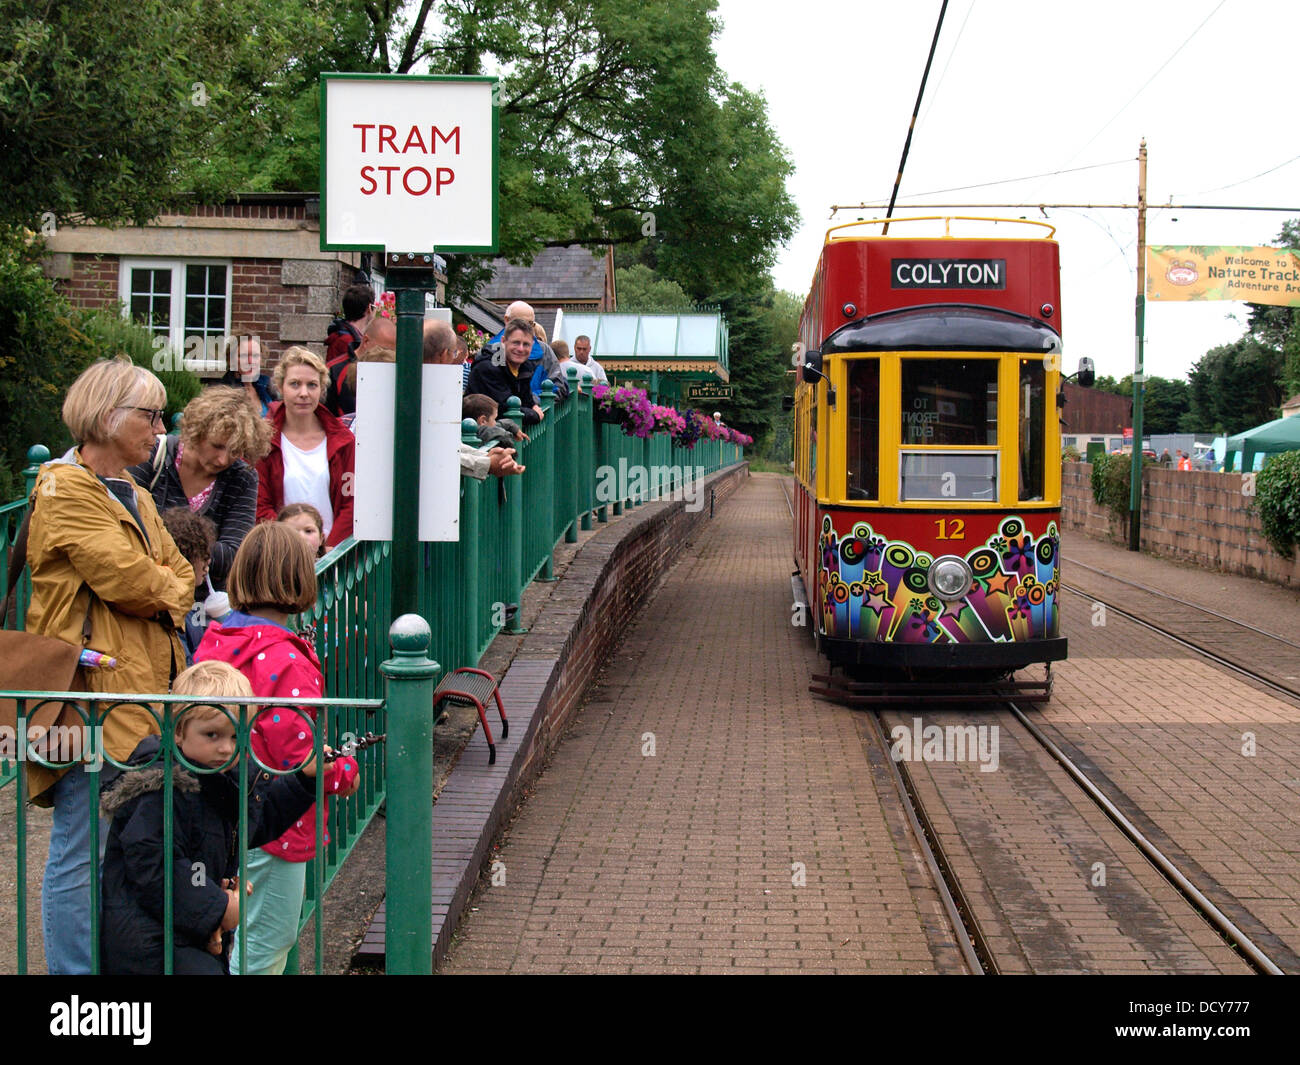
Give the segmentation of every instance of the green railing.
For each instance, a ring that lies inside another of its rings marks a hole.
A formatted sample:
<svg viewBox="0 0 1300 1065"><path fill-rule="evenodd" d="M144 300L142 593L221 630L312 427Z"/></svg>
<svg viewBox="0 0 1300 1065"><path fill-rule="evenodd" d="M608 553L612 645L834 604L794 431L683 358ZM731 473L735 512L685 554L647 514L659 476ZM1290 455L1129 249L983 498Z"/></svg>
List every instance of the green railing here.
<svg viewBox="0 0 1300 1065"><path fill-rule="evenodd" d="M701 478L743 460L743 447L702 439L690 450L676 446L666 433L646 438L627 437L618 425L594 421L590 393L577 393L577 370L569 370L571 397L557 404L549 381L540 400L546 416L517 447L516 460L528 467L523 476L477 480L461 477L459 542L424 544L417 603L433 631L427 656L445 670L475 665L498 632L518 629L523 591L535 577L551 578L553 549L562 541L576 542L579 532L633 507L663 497L686 498L688 507L706 507ZM315 628L315 642L330 699L308 704L327 707L329 736L386 732L383 665L391 623L391 543L346 540L318 562L319 597L315 605L290 625ZM331 805L330 842L313 865L302 921L304 926L350 849L386 798L385 760L372 750L366 754L361 789L348 800ZM0 527L6 559L46 452L39 444L29 451L25 498L0 507ZM0 761L0 787L20 783L21 766ZM21 627L30 593L30 579L23 575L15 621ZM506 415L522 425L517 399L511 398ZM465 423L463 440L477 444L472 422ZM148 697L161 708L176 703L176 698ZM317 967L320 962L321 923L316 922ZM16 805L21 811L23 787L15 786Z"/></svg>

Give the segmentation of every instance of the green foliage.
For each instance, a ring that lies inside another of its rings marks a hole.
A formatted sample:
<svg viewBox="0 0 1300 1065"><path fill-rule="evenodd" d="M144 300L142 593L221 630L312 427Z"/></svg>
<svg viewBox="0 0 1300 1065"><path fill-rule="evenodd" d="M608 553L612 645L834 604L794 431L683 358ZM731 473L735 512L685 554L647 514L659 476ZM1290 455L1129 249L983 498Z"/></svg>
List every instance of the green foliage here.
<svg viewBox="0 0 1300 1065"><path fill-rule="evenodd" d="M688 311L693 309L692 301L683 289L674 282L659 279L649 267L637 264L625 269L616 269L615 274L616 291L619 311L646 313Z"/></svg>
<svg viewBox="0 0 1300 1065"><path fill-rule="evenodd" d="M1132 455L1100 455L1092 465L1091 485L1094 501L1100 506L1109 508L1117 517L1125 518L1129 513ZM1157 463L1147 456L1143 456L1142 463L1144 469Z"/></svg>
<svg viewBox="0 0 1300 1065"><path fill-rule="evenodd" d="M159 371L154 368L155 352L148 331L106 310L89 314L73 309L44 275L41 266L42 246L17 232L0 230L0 334L6 338L0 353L0 503L20 497L24 488L21 476L29 446L42 443L57 457L73 444L61 417L63 398L74 379L94 360L126 353L136 363L154 371L168 390L168 419L202 388L198 377L185 371Z"/></svg>
<svg viewBox="0 0 1300 1065"><path fill-rule="evenodd" d="M1092 464L1091 485L1094 501L1100 506L1107 507L1117 515L1121 516L1127 513L1130 499L1131 457L1124 455L1102 455Z"/></svg>
<svg viewBox="0 0 1300 1065"><path fill-rule="evenodd" d="M1260 516L1264 535L1276 552L1285 558L1293 558L1296 546L1300 543L1300 451L1292 451L1277 455L1270 459L1256 476L1254 505Z"/></svg>
<svg viewBox="0 0 1300 1065"><path fill-rule="evenodd" d="M785 373L790 369L790 344L796 330L801 301L787 293L776 291L769 277L764 275L755 290L729 294L721 300L721 309L730 326L729 343L730 381L734 390L734 399L719 404L727 424L760 440L780 415L781 396L792 390Z"/></svg>
<svg viewBox="0 0 1300 1065"><path fill-rule="evenodd" d="M150 370L162 382L167 394L167 426L170 431L174 415L182 411L189 401L201 392L202 383L198 375L183 369L166 368L167 360L161 359L159 350L154 347L152 334L145 328L112 311L96 311L85 315L83 329L93 344L97 358L110 358L125 355L137 365Z"/></svg>
<svg viewBox="0 0 1300 1065"><path fill-rule="evenodd" d="M70 3L0 0L0 145L0 183L6 192L0 211L0 223L21 223L33 229L80 217L103 221L144 223L162 209L179 204L193 194L219 199L240 185L242 174L234 164L280 120L271 102L301 64L296 57L312 51L331 32L329 4L321 0L231 0L218 4L195 0L84 0Z"/></svg>
<svg viewBox="0 0 1300 1065"><path fill-rule="evenodd" d="M41 244L25 240L20 231L0 229L0 335L5 338L0 350L0 501L7 502L21 495L24 487L19 473L26 465L26 451L32 444L43 443L56 457L72 444L61 419L61 404L68 386L94 358L93 344L80 327L75 313L44 276L40 263Z"/></svg>
<svg viewBox="0 0 1300 1065"><path fill-rule="evenodd" d="M1189 374L1190 410L1178 425L1182 431L1234 434L1276 418L1283 399L1280 381L1282 373L1282 352L1246 335L1233 343L1213 348L1194 365Z"/></svg>

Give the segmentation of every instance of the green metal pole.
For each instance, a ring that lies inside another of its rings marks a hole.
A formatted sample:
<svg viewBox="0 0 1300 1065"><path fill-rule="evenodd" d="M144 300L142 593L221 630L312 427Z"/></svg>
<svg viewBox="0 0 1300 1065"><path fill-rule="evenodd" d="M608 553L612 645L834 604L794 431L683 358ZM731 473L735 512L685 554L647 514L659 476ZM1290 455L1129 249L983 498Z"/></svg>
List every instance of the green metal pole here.
<svg viewBox="0 0 1300 1065"><path fill-rule="evenodd" d="M1133 446L1130 475L1130 499L1129 550L1140 551L1141 530L1143 409L1144 371L1146 213L1147 147L1144 139L1140 144L1139 166L1137 256L1137 287L1135 311L1136 346L1135 351L1135 370L1133 380Z"/></svg>
<svg viewBox="0 0 1300 1065"><path fill-rule="evenodd" d="M462 545L466 545L468 558L463 554L457 569L463 588L463 615L459 623L469 634L467 663L480 645L481 569L483 562L477 552L481 534L480 511L483 496L479 485L468 481L462 485L461 525L460 532ZM462 442L474 446L479 444L475 421L465 418L462 422Z"/></svg>
<svg viewBox="0 0 1300 1065"><path fill-rule="evenodd" d="M397 288L397 358L394 433L394 474L392 531L393 549L393 611L397 615L410 613L416 606L419 569L418 514L419 510L418 448L409 445L420 438L422 328L424 309L424 292L422 288L397 287L407 279L402 278L392 287Z"/></svg>
<svg viewBox="0 0 1300 1065"><path fill-rule="evenodd" d="M427 657L431 636L429 625L418 615L407 614L397 618L389 631L394 656L379 667L387 680L387 713L386 776L388 792L386 840L386 972L397 975L432 974L432 962L432 701L439 665Z"/></svg>

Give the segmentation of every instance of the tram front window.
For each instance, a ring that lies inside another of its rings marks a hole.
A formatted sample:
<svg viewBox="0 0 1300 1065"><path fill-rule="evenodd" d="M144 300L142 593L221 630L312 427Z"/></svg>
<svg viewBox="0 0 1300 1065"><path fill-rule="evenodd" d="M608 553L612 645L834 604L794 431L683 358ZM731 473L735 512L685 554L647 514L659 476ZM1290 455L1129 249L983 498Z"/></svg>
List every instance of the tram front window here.
<svg viewBox="0 0 1300 1065"><path fill-rule="evenodd" d="M902 361L901 413L902 419L902 445L984 446L997 445L997 390L998 360L992 359L957 358L947 359L906 359Z"/></svg>
<svg viewBox="0 0 1300 1065"><path fill-rule="evenodd" d="M848 364L848 420L846 454L847 458L847 498L852 499L875 500L878 496L879 433L879 359L858 359Z"/></svg>

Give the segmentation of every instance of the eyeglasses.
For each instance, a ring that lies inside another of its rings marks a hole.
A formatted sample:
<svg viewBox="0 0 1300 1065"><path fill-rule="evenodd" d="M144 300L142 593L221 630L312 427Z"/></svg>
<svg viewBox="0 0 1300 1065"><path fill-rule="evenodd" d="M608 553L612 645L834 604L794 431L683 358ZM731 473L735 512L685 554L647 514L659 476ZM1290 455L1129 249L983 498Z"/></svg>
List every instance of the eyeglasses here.
<svg viewBox="0 0 1300 1065"><path fill-rule="evenodd" d="M159 409L135 407L128 407L131 409L139 411L148 415L151 423L156 422L163 423L165 416L165 409Z"/></svg>

